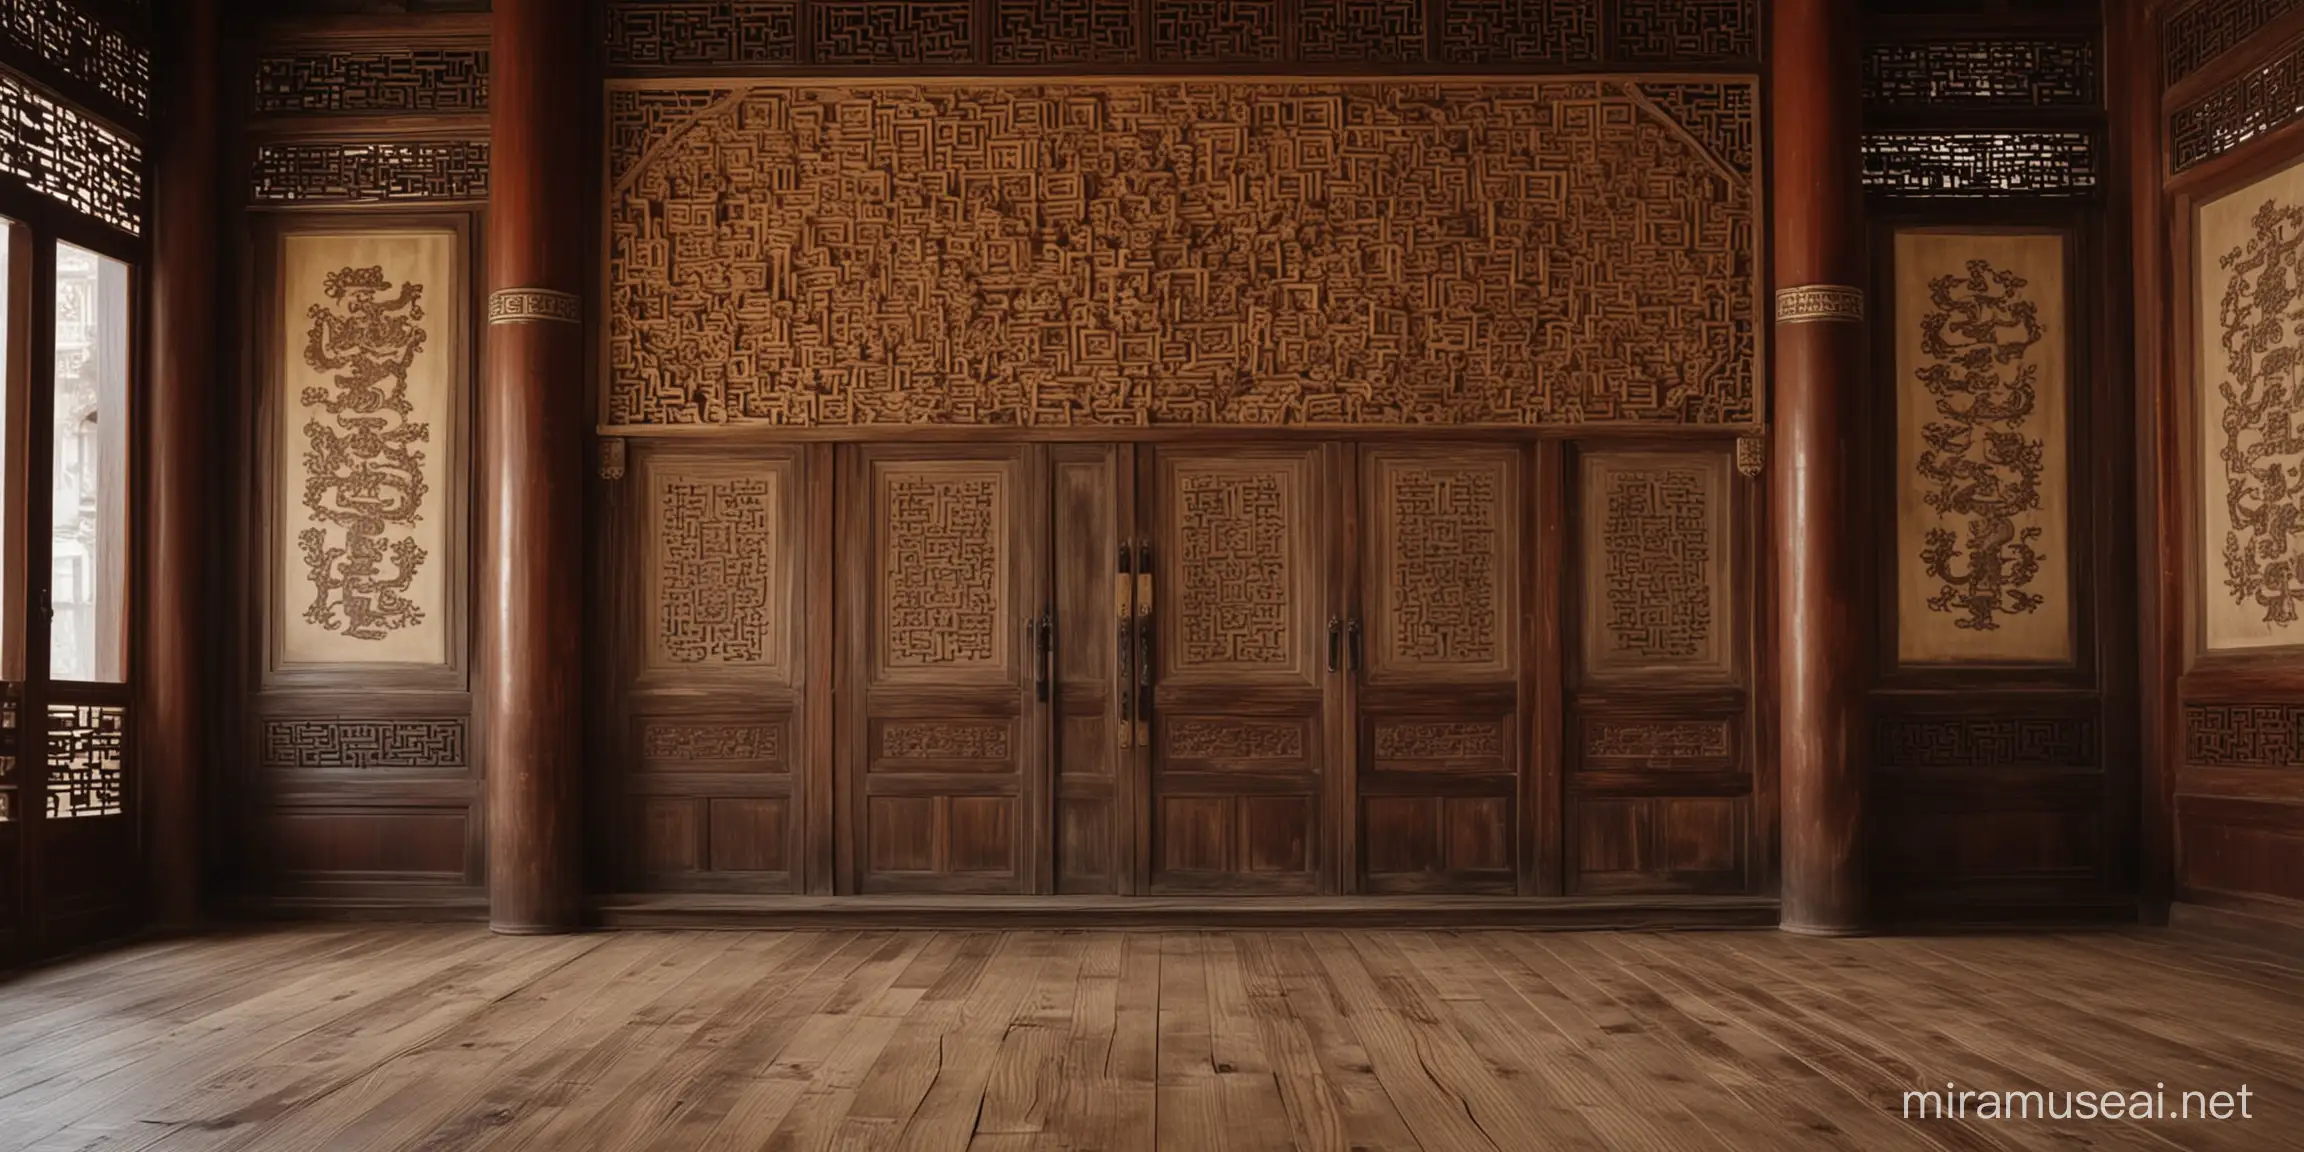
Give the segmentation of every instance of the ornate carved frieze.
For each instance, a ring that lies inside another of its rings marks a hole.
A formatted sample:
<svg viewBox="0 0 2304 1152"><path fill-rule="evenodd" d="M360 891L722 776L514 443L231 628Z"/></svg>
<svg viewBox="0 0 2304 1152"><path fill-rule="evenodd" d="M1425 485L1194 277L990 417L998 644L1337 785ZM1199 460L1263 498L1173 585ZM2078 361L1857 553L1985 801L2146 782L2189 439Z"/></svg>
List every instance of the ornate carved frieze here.
<svg viewBox="0 0 2304 1152"><path fill-rule="evenodd" d="M1670 765L1676 763L1726 760L1733 757L1732 722L1727 719L1678 720L1586 717L1581 724L1583 762L1590 767Z"/></svg>
<svg viewBox="0 0 2304 1152"><path fill-rule="evenodd" d="M1306 754L1305 728L1301 722L1202 718L1179 718L1167 725L1167 756L1177 760L1301 760Z"/></svg>
<svg viewBox="0 0 2304 1152"><path fill-rule="evenodd" d="M142 234L145 210L145 152L139 144L5 72L0 72L0 179L9 180L98 221L132 235Z"/></svg>
<svg viewBox="0 0 2304 1152"><path fill-rule="evenodd" d="M741 723L718 721L658 719L644 723L641 734L641 754L649 762L682 765L698 763L781 763L784 753L784 728L777 724Z"/></svg>
<svg viewBox="0 0 2304 1152"><path fill-rule="evenodd" d="M2201 767L2287 769L2304 769L2304 706L2271 704L2189 704L2186 708L2186 763Z"/></svg>
<svg viewBox="0 0 2304 1152"><path fill-rule="evenodd" d="M491 292L487 307L487 319L490 324L547 322L582 324L582 299L574 293L540 288L508 288Z"/></svg>
<svg viewBox="0 0 2304 1152"><path fill-rule="evenodd" d="M254 110L260 113L348 113L381 114L485 112L488 100L488 52L483 48L414 47L376 50L318 49L264 56L256 62Z"/></svg>
<svg viewBox="0 0 2304 1152"><path fill-rule="evenodd" d="M488 194L488 141L435 142L284 142L261 145L252 164L251 197L257 203L390 203L481 200Z"/></svg>
<svg viewBox="0 0 2304 1152"><path fill-rule="evenodd" d="M621 67L703 70L726 67L792 65L800 59L800 0L609 0L604 6L603 23L609 63Z"/></svg>
<svg viewBox="0 0 2304 1152"><path fill-rule="evenodd" d="M2172 170L2178 173L2221 154L2304 115L2304 40L2292 42L2272 61L2207 92L2172 113L2169 123L2169 154Z"/></svg>
<svg viewBox="0 0 2304 1152"><path fill-rule="evenodd" d="M1825 322L1862 323L1865 317L1865 296L1860 288L1834 285L1803 285L1777 289L1775 296L1775 319L1778 324Z"/></svg>
<svg viewBox="0 0 2304 1152"><path fill-rule="evenodd" d="M2236 46L2275 19L2298 7L2299 0L2198 0L2171 13L2164 27L2162 47L2166 83L2171 85L2194 72L2225 51Z"/></svg>
<svg viewBox="0 0 2304 1152"><path fill-rule="evenodd" d="M270 770L417 770L460 769L468 766L466 719L457 717L429 719L346 719L270 720L264 725L263 765Z"/></svg>
<svg viewBox="0 0 2304 1152"><path fill-rule="evenodd" d="M2098 762L2097 723L2090 717L2022 717L1988 718L1939 716L1882 719L1877 723L1874 757L1884 767L1905 769L2094 767Z"/></svg>
<svg viewBox="0 0 2304 1152"><path fill-rule="evenodd" d="M613 424L1379 425L1748 424L1758 419L1752 82L1561 80L1395 82L1153 81L661 88L613 93L607 420Z"/></svg>
<svg viewBox="0 0 2304 1152"><path fill-rule="evenodd" d="M0 0L0 44L20 59L35 61L69 84L83 87L139 121L149 114L153 57L142 32L121 26L102 16L96 6L74 0Z"/></svg>
<svg viewBox="0 0 2304 1152"><path fill-rule="evenodd" d="M1893 131L1866 134L1862 147L1862 180L1867 191L1887 196L1920 198L2067 197L2090 195L2102 185L2098 143L2091 133L2072 131L1939 132Z"/></svg>
<svg viewBox="0 0 2304 1152"><path fill-rule="evenodd" d="M1010 725L1004 722L976 722L888 720L879 725L878 759L893 761L924 760L965 760L996 761L1004 765L1013 758L1013 733Z"/></svg>
<svg viewBox="0 0 2304 1152"><path fill-rule="evenodd" d="M2101 96L2096 43L2090 38L2015 39L1994 37L1879 42L1868 45L1864 63L1864 89L1867 100L1886 107L2095 107Z"/></svg>
<svg viewBox="0 0 2304 1152"><path fill-rule="evenodd" d="M47 710L45 815L49 820L122 815L125 811L125 746L129 712L124 706L49 704Z"/></svg>

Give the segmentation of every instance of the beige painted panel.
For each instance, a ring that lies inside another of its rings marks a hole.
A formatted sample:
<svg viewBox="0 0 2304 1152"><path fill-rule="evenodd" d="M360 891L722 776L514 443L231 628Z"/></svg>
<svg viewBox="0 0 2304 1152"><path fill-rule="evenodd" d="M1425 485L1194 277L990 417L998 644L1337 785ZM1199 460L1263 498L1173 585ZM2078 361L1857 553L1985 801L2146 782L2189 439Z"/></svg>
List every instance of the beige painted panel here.
<svg viewBox="0 0 2304 1152"><path fill-rule="evenodd" d="M280 376L278 451L277 629L283 662L441 665L448 662L451 462L457 433L456 319L466 307L458 264L460 237L449 229L286 234L282 239L279 288Z"/></svg>
<svg viewBox="0 0 2304 1152"><path fill-rule="evenodd" d="M2304 490L2304 382L2292 357L2304 346L2304 300L2293 296L2304 263L2304 166L2298 164L2200 206L2196 217L2194 427L2200 529L2196 583L2202 643L2213 651L2304 644Z"/></svg>
<svg viewBox="0 0 2304 1152"><path fill-rule="evenodd" d="M2072 559L2070 541L2070 346L2066 238L2058 233L1898 231L1894 244L1897 435L1896 613L1899 661L1906 664L2067 663L2072 659Z"/></svg>

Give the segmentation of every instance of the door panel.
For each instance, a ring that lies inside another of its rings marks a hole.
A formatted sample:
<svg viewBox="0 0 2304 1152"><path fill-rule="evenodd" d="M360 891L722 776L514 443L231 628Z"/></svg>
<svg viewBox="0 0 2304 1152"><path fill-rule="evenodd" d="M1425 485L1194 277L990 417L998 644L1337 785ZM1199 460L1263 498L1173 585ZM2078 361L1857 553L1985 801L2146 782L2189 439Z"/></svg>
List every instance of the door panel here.
<svg viewBox="0 0 2304 1152"><path fill-rule="evenodd" d="M1152 700L1151 883L1156 890L1308 892L1319 888L1326 681L1324 655L1330 532L1322 447L1160 449L1154 457L1148 489L1154 629L1151 633L1153 684L1138 686Z"/></svg>
<svg viewBox="0 0 2304 1152"><path fill-rule="evenodd" d="M914 448L870 447L852 450L841 493L845 570L846 664L851 687L843 704L842 776L843 887L854 892L1020 892L1033 890L1044 827L1040 784L1048 748L1034 701L1047 503L1038 450L1027 446Z"/></svg>
<svg viewBox="0 0 2304 1152"><path fill-rule="evenodd" d="M1521 754L1518 644L1522 453L1518 447L1447 446L1364 447L1360 452L1360 606L1368 642L1364 662L1355 656L1358 754L1355 767L1359 885L1373 892L1507 892L1515 891Z"/></svg>
<svg viewBox="0 0 2304 1152"><path fill-rule="evenodd" d="M1124 497L1122 482L1132 458L1131 448L1102 445L1058 445L1050 448L1052 582L1054 593L1054 773L1055 787L1053 889L1060 893L1109 894L1134 889L1121 829L1132 826L1138 780L1120 726L1119 630L1126 626L1115 606Z"/></svg>

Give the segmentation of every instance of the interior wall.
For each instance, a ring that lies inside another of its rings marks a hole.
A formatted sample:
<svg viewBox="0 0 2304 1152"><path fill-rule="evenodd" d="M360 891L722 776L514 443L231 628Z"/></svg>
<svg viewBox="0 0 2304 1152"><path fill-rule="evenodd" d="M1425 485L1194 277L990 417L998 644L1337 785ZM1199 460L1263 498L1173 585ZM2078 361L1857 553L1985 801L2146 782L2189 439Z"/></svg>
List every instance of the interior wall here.
<svg viewBox="0 0 2304 1152"><path fill-rule="evenodd" d="M2149 166L2140 161L2139 246L2152 245L2157 265L2138 287L2137 308L2165 339L2139 342L2139 357L2156 375L2146 453L2154 495L2144 567L2160 581L2149 615L2148 702L2159 736L2152 748L2152 883L2181 905L2304 924L2304 620L2299 619L2301 447L2293 431L2304 401L2278 349L2292 345L2295 309L2280 287L2290 281L2304 186L2294 166L2304 158L2304 129L2289 93L2304 62L2304 13L2293 6L2200 0L2139 13L2137 37L2159 81L2133 114L2159 131Z"/></svg>

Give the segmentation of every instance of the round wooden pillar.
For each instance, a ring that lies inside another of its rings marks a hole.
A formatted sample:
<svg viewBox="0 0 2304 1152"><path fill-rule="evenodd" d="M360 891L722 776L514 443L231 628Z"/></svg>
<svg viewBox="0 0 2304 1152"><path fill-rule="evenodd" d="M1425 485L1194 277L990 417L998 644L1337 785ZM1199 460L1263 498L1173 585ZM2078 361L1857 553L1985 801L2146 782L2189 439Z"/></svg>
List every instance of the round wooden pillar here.
<svg viewBox="0 0 2304 1152"><path fill-rule="evenodd" d="M583 443L586 427L580 256L587 243L580 190L590 186L583 143L585 23L563 0L497 0L493 7L490 192L486 230L488 302L478 435L480 693L488 805L491 926L500 933L552 933L578 928L581 908L580 811L584 502Z"/></svg>
<svg viewBox="0 0 2304 1152"><path fill-rule="evenodd" d="M1861 749L1861 714L1870 674L1864 662L1866 605L1856 560L1861 534L1853 516L1860 444L1858 392L1864 377L1864 227L1859 171L1860 99L1857 6L1844 0L1773 0L1772 113L1775 342L1773 532L1776 568L1782 815L1782 925L1787 931L1838 936L1862 930L1868 910L1863 843L1866 771Z"/></svg>
<svg viewBox="0 0 2304 1152"><path fill-rule="evenodd" d="M190 0L161 10L169 51L160 54L157 145L151 204L151 298L145 419L149 470L139 568L140 652L134 668L140 806L144 822L149 919L163 929L188 927L199 915L202 787L215 676L210 657L221 638L208 630L220 607L212 574L221 527L211 481L217 467L211 451L218 438L216 391L220 139L217 12L213 0Z"/></svg>

